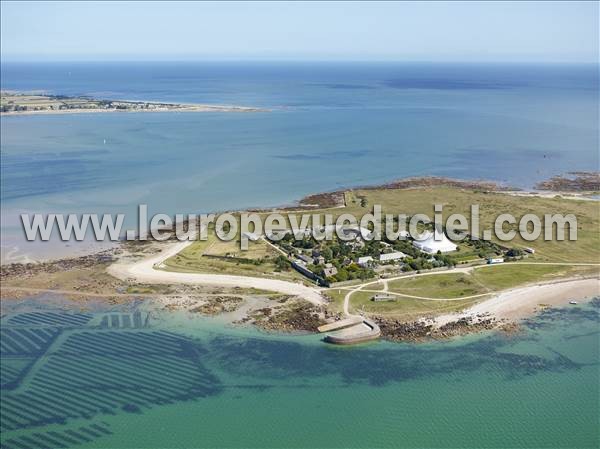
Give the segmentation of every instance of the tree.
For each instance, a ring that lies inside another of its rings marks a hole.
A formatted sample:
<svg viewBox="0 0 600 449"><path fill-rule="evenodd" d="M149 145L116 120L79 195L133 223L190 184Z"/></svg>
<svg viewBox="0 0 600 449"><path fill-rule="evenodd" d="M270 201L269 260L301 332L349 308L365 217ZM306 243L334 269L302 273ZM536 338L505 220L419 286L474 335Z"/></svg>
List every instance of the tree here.
<svg viewBox="0 0 600 449"><path fill-rule="evenodd" d="M328 247L326 247L321 250L321 256L323 256L324 257L326 261L331 261L329 260L333 259L333 254L332 250Z"/></svg>
<svg viewBox="0 0 600 449"><path fill-rule="evenodd" d="M505 254L509 257L518 257L522 255L523 253L523 251L521 249L517 248L512 248L508 250L509 251Z"/></svg>
<svg viewBox="0 0 600 449"><path fill-rule="evenodd" d="M342 282L348 280L349 277L348 274L347 270L345 268L341 268L335 276L335 278L338 282Z"/></svg>
<svg viewBox="0 0 600 449"><path fill-rule="evenodd" d="M275 263L276 271L288 271L290 268L290 263L286 257L282 255L280 255L275 259Z"/></svg>

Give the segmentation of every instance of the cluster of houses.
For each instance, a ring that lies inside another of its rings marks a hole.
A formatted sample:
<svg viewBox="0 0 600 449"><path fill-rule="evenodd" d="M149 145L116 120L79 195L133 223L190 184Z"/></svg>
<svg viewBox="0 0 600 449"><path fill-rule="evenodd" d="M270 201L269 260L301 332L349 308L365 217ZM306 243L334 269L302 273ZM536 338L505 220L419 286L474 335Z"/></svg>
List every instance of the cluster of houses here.
<svg viewBox="0 0 600 449"><path fill-rule="evenodd" d="M326 263L325 259L316 249L313 252L312 258L301 254L297 256L296 263L298 263L305 266L312 263L314 265L321 265L324 267L323 270L324 276L327 277L335 276L338 272L337 268L330 263Z"/></svg>
<svg viewBox="0 0 600 449"><path fill-rule="evenodd" d="M300 272L310 278L322 283L327 279L338 274L338 268L331 263L327 262L326 258L321 255L319 249L313 249L310 256L301 252L292 255L292 265ZM345 257L341 264L336 265L348 266L355 263L362 268L374 268L378 266L395 265L400 263L408 256L404 253L399 251L393 251L392 246L388 243L381 241L382 251L378 256L364 256L358 257L354 260L350 257ZM443 232L436 230L423 240L412 240L412 245L424 253L431 255L456 251L457 245L450 241ZM365 246L365 239L370 239L372 233L368 229L359 227L346 227L342 228L323 229L323 231L336 231L344 236L344 244L348 246L353 250L359 250ZM309 267L321 267L321 276L316 275ZM408 237L408 232L402 237Z"/></svg>

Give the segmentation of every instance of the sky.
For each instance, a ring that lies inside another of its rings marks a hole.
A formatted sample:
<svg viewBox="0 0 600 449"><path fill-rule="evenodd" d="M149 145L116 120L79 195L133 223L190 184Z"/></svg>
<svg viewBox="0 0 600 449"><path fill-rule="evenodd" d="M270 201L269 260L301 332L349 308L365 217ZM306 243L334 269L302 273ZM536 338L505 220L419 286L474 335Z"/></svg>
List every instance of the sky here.
<svg viewBox="0 0 600 449"><path fill-rule="evenodd" d="M1 53L3 61L18 60L221 60L357 60L503 62L599 62L599 2L495 2L491 1L439 2L216 2L112 2L70 1L64 2L2 1L1 6Z"/></svg>

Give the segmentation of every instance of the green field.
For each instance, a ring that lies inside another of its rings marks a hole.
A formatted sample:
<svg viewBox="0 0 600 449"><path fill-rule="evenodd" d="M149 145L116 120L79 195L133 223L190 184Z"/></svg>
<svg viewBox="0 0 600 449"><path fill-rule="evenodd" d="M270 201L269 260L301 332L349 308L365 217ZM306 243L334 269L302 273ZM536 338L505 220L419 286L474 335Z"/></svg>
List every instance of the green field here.
<svg viewBox="0 0 600 449"><path fill-rule="evenodd" d="M306 279L290 267L289 270L277 271L274 260L279 254L275 249L264 241L250 242L247 250L241 251L239 240L227 242L219 240L211 229L207 241L197 241L176 255L166 260L164 269L174 271L239 275L265 277L293 281L305 281Z"/></svg>
<svg viewBox="0 0 600 449"><path fill-rule="evenodd" d="M521 248L528 247L534 248L537 252L529 259L546 262L575 262L600 263L600 207L597 201L565 199L558 196L551 198L518 196L500 192L491 192L440 185L433 187L418 187L407 189L358 189L345 192L345 207L310 211L309 213L331 214L335 217L348 213L360 218L364 214L371 212L374 205L381 205L383 214L405 214L409 216L419 213L426 214L433 220L435 204L441 204L443 208L442 216L445 224L446 218L452 214L461 213L470 221L471 205L479 205L480 234L487 229L492 230L496 217L501 214L512 214L517 221L513 228L517 229L518 221L525 214L534 214L543 220L545 214L574 214L577 219L577 241L543 241L543 233L536 241L527 241L517 236L513 241L503 242L492 236L492 241L507 247ZM465 243L460 243L461 251L452 255L465 260L476 258L472 249Z"/></svg>
<svg viewBox="0 0 600 449"><path fill-rule="evenodd" d="M376 293L359 291L353 294L351 298L351 303L350 312L362 312L399 318L408 320L427 315L432 316L461 310L474 304L484 298L449 301L429 301L403 297L398 297L396 301L375 302L370 299Z"/></svg>
<svg viewBox="0 0 600 449"><path fill-rule="evenodd" d="M542 265L533 265L514 263L512 264L506 264L490 266L484 266L474 270L472 277L478 282L493 291L497 291L515 287L520 285L538 282L544 282L576 275L587 276L600 275L600 267L586 266Z"/></svg>
<svg viewBox="0 0 600 449"><path fill-rule="evenodd" d="M425 314L437 314L460 310L489 297L486 293L492 294L499 291L536 282L544 282L572 276L600 276L600 267L587 266L533 265L514 263L476 267L469 273L435 273L388 281L389 292L436 299L436 300L411 298L406 296L398 296L392 301L379 302L371 301L376 292L359 290L352 294L350 301L350 311L392 316L403 319L409 319ZM327 295L332 299L331 308L336 311L341 312L344 298L349 291L337 288L327 290ZM384 284L380 281L371 285L365 286L363 290L381 290ZM474 295L483 295L473 298L467 298ZM439 300L447 298L452 299L447 301Z"/></svg>
<svg viewBox="0 0 600 449"><path fill-rule="evenodd" d="M434 204L442 204L444 221L450 214L461 213L470 219L470 209L472 204L479 204L480 230L493 229L493 224L497 216L504 213L511 213L518 221L524 214L534 214L541 218L546 214L573 214L577 217L578 233L578 241L544 241L543 238L530 242L517 237L511 242L502 242L494 238L492 240L505 246L518 248L531 247L536 250L535 259L540 261L600 263L600 207L597 201L565 199L558 197L550 198L515 196L499 192L487 192L451 187L441 186L434 187L407 189L392 189L354 190L351 198L366 198L367 206L362 208L359 201L347 201L347 207L343 209L332 209L331 212L338 215L342 213L363 214L372 209L375 204L381 205L383 213L414 215L419 212L434 217Z"/></svg>
<svg viewBox="0 0 600 449"><path fill-rule="evenodd" d="M456 273L449 274L435 274L423 276L419 276L388 282L389 290L393 292L416 296L439 298L458 298L468 296L482 294L490 291L487 287L468 274Z"/></svg>

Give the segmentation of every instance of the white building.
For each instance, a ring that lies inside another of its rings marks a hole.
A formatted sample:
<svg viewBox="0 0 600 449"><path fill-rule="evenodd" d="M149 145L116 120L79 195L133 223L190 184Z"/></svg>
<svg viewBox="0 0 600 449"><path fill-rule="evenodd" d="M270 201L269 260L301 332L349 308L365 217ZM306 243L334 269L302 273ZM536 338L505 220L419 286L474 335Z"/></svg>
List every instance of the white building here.
<svg viewBox="0 0 600 449"><path fill-rule="evenodd" d="M373 262L373 258L370 256L365 256L363 257L359 257L357 261L357 264L360 266L364 267L369 265Z"/></svg>
<svg viewBox="0 0 600 449"><path fill-rule="evenodd" d="M415 240L411 243L419 250L429 254L437 254L437 252L445 253L449 252L456 251L457 247L454 243L449 240L444 233L436 228L435 232L433 233L430 232L428 237L426 239L418 241L419 240Z"/></svg>
<svg viewBox="0 0 600 449"><path fill-rule="evenodd" d="M406 254L405 254L401 252L391 252L393 253L389 253L381 254L379 257L379 261L382 262L386 262L398 260L402 259L406 257Z"/></svg>

